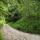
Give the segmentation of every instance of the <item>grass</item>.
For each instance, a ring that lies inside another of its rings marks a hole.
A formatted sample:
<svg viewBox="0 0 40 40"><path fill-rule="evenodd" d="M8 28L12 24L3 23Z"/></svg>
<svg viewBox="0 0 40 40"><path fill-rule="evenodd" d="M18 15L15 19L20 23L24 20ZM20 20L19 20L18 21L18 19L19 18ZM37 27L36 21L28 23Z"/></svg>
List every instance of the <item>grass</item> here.
<svg viewBox="0 0 40 40"><path fill-rule="evenodd" d="M4 40L3 35L3 34L0 30L0 40Z"/></svg>
<svg viewBox="0 0 40 40"><path fill-rule="evenodd" d="M40 34L40 18L37 18L37 16L32 17L34 16L30 17L29 19L29 17L25 18L23 18L14 23L12 22L9 23L10 26L13 26L11 27L19 30L25 32L36 34Z"/></svg>

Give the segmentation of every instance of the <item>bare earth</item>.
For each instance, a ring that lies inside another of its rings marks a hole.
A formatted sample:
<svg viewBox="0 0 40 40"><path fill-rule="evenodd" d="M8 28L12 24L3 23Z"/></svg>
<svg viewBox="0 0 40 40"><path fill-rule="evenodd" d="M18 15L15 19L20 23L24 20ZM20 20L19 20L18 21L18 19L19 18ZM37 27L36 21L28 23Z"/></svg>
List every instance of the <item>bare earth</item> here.
<svg viewBox="0 0 40 40"><path fill-rule="evenodd" d="M10 27L9 25L5 24L1 30L4 34L4 36L3 34L4 40L40 40L40 35L37 35L26 33L16 30Z"/></svg>

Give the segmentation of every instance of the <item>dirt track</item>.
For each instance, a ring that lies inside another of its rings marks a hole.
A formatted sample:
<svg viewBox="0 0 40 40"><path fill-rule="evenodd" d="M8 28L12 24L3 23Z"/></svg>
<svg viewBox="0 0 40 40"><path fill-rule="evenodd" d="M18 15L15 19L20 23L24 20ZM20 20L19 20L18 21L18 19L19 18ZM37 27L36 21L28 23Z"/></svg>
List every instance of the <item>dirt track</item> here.
<svg viewBox="0 0 40 40"><path fill-rule="evenodd" d="M4 40L40 40L40 35L36 35L27 33L24 33L20 31L14 29L9 26L10 25L5 24L1 30L3 31L4 35L3 34Z"/></svg>

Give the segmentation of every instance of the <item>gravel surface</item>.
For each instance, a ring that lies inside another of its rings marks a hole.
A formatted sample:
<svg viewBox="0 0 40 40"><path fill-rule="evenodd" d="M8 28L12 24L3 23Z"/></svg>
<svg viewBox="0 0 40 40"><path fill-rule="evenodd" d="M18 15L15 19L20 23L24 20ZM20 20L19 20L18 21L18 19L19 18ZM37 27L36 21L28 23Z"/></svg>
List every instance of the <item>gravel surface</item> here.
<svg viewBox="0 0 40 40"><path fill-rule="evenodd" d="M22 32L12 28L7 24L5 24L1 30L3 31L4 35L3 34L4 40L40 40L40 35L36 35L27 33Z"/></svg>

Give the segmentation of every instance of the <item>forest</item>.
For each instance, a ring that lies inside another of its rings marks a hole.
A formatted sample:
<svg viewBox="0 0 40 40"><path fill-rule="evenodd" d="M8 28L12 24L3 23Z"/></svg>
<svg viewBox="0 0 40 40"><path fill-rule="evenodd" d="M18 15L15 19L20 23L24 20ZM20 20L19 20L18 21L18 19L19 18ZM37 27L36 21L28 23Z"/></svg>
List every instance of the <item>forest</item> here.
<svg viewBox="0 0 40 40"><path fill-rule="evenodd" d="M9 25L13 28L27 33L40 34L40 0L0 0L0 30L2 25L3 27L4 24L8 24Z"/></svg>

